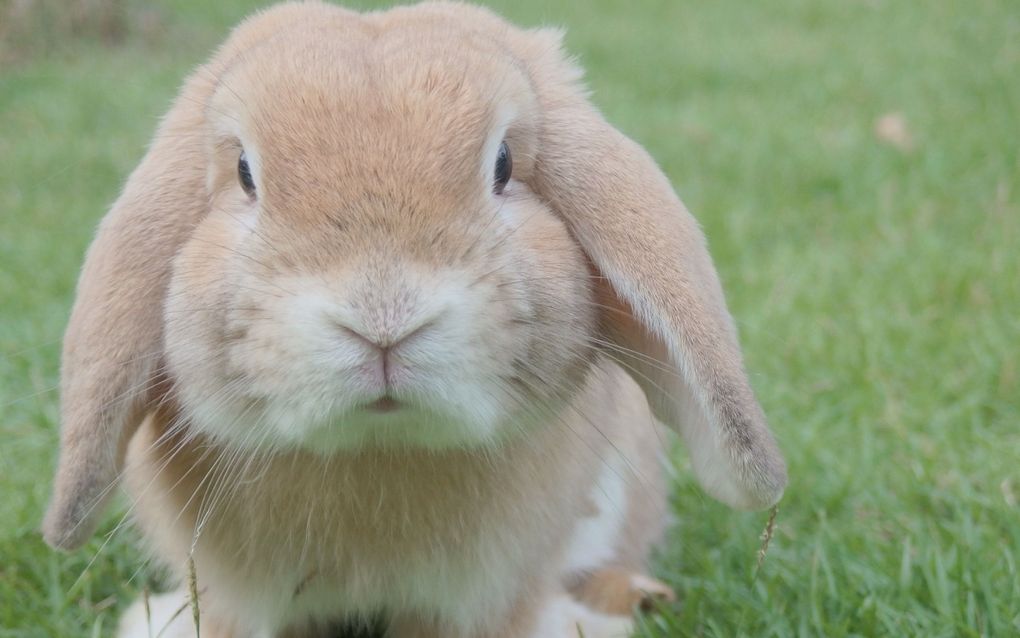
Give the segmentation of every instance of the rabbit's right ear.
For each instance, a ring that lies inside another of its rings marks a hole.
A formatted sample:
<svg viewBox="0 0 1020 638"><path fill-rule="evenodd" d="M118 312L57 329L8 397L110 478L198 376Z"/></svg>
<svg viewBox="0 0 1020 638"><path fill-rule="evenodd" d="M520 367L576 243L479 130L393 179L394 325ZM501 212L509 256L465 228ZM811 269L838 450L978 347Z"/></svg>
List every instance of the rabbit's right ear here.
<svg viewBox="0 0 1020 638"><path fill-rule="evenodd" d="M129 179L121 196L101 223L86 258L78 285L77 296L64 339L61 375L61 434L60 453L51 502L43 523L44 539L53 547L68 550L78 547L91 536L118 478L127 442L158 394L163 336L163 305L174 255L203 215L207 206L205 154L202 137L204 113L194 101L211 91L212 83L207 69L198 70L162 124L152 147Z"/></svg>

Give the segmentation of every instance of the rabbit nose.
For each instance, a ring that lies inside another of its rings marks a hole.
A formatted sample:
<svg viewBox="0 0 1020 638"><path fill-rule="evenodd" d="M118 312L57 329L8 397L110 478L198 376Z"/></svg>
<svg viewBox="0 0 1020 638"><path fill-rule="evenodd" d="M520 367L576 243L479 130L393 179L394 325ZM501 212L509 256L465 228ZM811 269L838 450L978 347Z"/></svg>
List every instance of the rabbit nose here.
<svg viewBox="0 0 1020 638"><path fill-rule="evenodd" d="M359 330L339 321L334 320L334 325L346 336L362 343L385 354L401 345L417 337L431 328L436 321L432 320L424 321L418 324L399 331L384 331L377 333L371 333L367 330Z"/></svg>
<svg viewBox="0 0 1020 638"><path fill-rule="evenodd" d="M334 326L347 338L361 343L378 354L378 364L373 374L383 389L387 390L393 386L393 352L402 346L416 339L431 329L436 320L428 320L396 330L390 330L377 332L370 332L365 329L358 330L344 323L334 320Z"/></svg>

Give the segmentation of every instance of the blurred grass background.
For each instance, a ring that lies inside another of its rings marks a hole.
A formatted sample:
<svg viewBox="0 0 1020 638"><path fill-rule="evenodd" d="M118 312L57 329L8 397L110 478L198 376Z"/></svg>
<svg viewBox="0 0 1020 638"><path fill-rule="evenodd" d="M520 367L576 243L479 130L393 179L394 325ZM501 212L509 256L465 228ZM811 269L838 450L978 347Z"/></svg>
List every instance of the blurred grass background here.
<svg viewBox="0 0 1020 638"><path fill-rule="evenodd" d="M735 513L707 499L693 484L681 454L674 503L679 520L657 570L682 596L677 607L645 620L644 636L1007 636L1020 634L1020 369L1020 8L1014 0L717 1L561 2L498 0L488 3L518 23L568 26L567 44L587 68L595 99L611 120L650 149L707 232L744 344L754 384L790 462L791 482L764 569L752 579L763 515ZM0 0L0 637L110 636L120 610L159 578L145 567L129 533L118 533L101 552L102 536L72 556L48 551L37 534L56 452L59 344L83 252L99 219L141 154L187 70L202 62L231 26L261 3L187 0Z"/></svg>

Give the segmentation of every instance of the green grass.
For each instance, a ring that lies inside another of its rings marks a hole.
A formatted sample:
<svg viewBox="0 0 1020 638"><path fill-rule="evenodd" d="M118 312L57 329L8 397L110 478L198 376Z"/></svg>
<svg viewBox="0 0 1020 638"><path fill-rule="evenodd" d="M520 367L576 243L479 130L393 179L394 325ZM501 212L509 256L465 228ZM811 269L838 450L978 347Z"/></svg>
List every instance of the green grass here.
<svg viewBox="0 0 1020 638"><path fill-rule="evenodd" d="M613 122L650 148L707 231L742 337L754 385L789 459L791 481L768 557L756 580L752 576L764 514L735 513L709 500L693 484L682 457L673 501L679 522L659 560L659 574L677 588L683 602L646 622L643 636L1006 636L1020 633L1020 207L1020 11L1013 0L834 1L578 3L504 0L493 4L519 23L569 26L568 44L587 66L596 101ZM159 26L111 45L96 37L46 38L62 44L0 68L0 497L0 637L110 635L119 611L158 577L145 568L129 534L118 534L86 570L103 537L70 557L47 550L37 533L56 452L59 342L80 261L96 223L141 153L181 79L252 6L173 0L149 15ZM873 124L884 113L901 113L914 140L904 151L877 138Z"/></svg>

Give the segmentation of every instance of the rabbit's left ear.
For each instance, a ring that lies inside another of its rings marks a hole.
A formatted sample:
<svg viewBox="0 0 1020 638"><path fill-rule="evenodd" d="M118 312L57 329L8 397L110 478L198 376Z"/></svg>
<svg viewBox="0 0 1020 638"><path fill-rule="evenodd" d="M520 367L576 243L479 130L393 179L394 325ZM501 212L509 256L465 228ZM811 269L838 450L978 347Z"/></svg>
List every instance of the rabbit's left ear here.
<svg viewBox="0 0 1020 638"><path fill-rule="evenodd" d="M589 102L577 81L580 74L559 52L558 34L541 31L528 33L540 39L523 48L541 106L540 141L531 185L564 219L604 279L599 290L602 304L614 308L603 313L608 355L625 363L644 390L656 416L681 433L686 442L698 480L713 497L740 509L763 509L779 501L786 484L786 466L745 374L736 334L703 234L651 157L641 147L608 124Z"/></svg>

